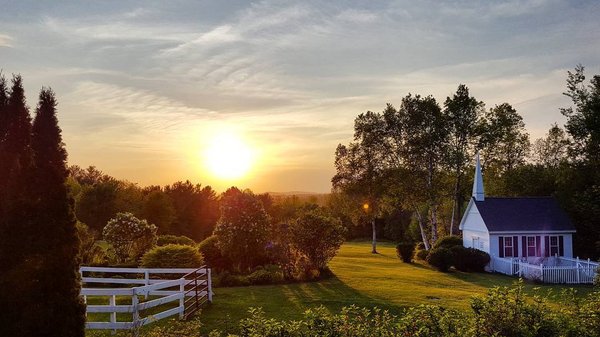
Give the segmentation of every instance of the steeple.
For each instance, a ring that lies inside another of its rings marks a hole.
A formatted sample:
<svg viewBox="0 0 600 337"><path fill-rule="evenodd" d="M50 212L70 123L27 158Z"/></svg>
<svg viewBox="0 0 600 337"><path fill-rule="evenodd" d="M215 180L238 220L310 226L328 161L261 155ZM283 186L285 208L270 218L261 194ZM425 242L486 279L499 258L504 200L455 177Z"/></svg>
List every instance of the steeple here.
<svg viewBox="0 0 600 337"><path fill-rule="evenodd" d="M472 195L475 199L477 201L484 201L484 190L483 181L480 162L479 153L480 152L477 152L476 157L476 163L474 180L473 185Z"/></svg>

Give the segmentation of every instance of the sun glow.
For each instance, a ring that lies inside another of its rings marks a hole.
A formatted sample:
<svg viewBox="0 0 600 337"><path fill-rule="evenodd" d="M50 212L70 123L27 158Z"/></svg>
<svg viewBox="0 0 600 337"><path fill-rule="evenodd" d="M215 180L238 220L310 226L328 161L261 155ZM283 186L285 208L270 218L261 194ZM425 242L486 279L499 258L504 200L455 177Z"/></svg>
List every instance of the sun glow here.
<svg viewBox="0 0 600 337"><path fill-rule="evenodd" d="M254 154L252 150L237 134L229 132L224 132L215 135L209 143L204 153L204 161L206 166L211 173L218 178L226 180L231 180L241 178L248 174L252 166L254 159Z"/></svg>

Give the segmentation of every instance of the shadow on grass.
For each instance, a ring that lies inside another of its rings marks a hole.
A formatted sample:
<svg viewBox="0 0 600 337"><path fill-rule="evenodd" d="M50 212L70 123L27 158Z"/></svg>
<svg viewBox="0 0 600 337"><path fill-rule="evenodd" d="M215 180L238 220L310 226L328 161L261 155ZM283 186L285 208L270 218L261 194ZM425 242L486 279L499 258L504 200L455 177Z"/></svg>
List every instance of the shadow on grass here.
<svg viewBox="0 0 600 337"><path fill-rule="evenodd" d="M214 329L230 332L234 332L238 322L231 320L231 316L237 319L241 317L248 317L248 309L252 307L257 308L262 308L267 317L282 320L293 320L302 318L302 313L308 309L323 306L332 312L339 312L342 307L353 305L370 308L377 307L396 314L401 311L402 307L378 300L364 294L350 287L334 275L327 279L317 282L299 283L269 286L258 286L231 288L216 288L215 293L215 302L205 309L201 314L201 321L203 322L202 333L207 333ZM224 318L222 313L227 313Z"/></svg>

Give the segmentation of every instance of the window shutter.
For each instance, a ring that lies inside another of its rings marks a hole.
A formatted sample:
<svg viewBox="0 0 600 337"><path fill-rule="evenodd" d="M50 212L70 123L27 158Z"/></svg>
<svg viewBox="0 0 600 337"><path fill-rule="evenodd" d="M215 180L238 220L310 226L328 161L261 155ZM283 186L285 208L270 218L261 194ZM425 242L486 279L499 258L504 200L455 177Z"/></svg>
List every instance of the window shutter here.
<svg viewBox="0 0 600 337"><path fill-rule="evenodd" d="M521 239L522 245L522 257L527 257L527 238L526 236L522 236L522 241Z"/></svg>
<svg viewBox="0 0 600 337"><path fill-rule="evenodd" d="M519 256L518 249L518 236L513 236L513 257L517 257Z"/></svg>
<svg viewBox="0 0 600 337"><path fill-rule="evenodd" d="M542 255L541 252L541 238L540 236L536 236L535 238L536 242L536 256L540 257Z"/></svg>
<svg viewBox="0 0 600 337"><path fill-rule="evenodd" d="M545 248L545 257L549 257L550 255L550 241L549 236L544 236Z"/></svg>
<svg viewBox="0 0 600 337"><path fill-rule="evenodd" d="M564 256L564 250L563 243L564 245L564 240L563 236L559 236L558 238L559 242L559 256Z"/></svg>
<svg viewBox="0 0 600 337"><path fill-rule="evenodd" d="M499 239L499 257L504 257L504 238L500 236Z"/></svg>

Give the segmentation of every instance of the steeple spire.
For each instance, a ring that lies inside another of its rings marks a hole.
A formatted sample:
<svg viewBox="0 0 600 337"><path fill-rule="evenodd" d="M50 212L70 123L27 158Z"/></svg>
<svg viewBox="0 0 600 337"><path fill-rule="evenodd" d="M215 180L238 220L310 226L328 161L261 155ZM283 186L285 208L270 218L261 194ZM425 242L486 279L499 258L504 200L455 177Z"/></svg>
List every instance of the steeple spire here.
<svg viewBox="0 0 600 337"><path fill-rule="evenodd" d="M477 152L476 157L476 161L475 174L474 178L472 195L475 199L477 201L484 201L484 190L483 181L480 162L479 152Z"/></svg>

